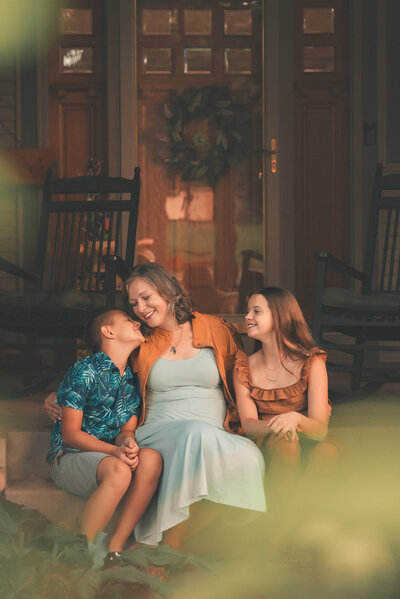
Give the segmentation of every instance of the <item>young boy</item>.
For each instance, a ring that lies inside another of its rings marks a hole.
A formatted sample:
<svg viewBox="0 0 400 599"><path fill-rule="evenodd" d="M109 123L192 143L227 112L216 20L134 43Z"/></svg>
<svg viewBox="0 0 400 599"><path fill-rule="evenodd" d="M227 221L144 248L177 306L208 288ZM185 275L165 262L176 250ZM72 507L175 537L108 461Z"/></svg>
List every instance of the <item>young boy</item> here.
<svg viewBox="0 0 400 599"><path fill-rule="evenodd" d="M78 361L70 368L58 389L57 401L62 411L61 419L54 424L47 460L51 466L51 474L58 487L68 492L88 498L81 519L82 531L90 542L107 525L120 501L124 498L115 529L108 542L108 561L117 561L125 543L150 501L156 489L162 468L162 459L158 452L150 448L139 449L134 435L141 406L141 398L138 381L127 364L130 353L144 341L139 324L122 311L110 310L99 315L91 323L89 334L93 355Z"/></svg>

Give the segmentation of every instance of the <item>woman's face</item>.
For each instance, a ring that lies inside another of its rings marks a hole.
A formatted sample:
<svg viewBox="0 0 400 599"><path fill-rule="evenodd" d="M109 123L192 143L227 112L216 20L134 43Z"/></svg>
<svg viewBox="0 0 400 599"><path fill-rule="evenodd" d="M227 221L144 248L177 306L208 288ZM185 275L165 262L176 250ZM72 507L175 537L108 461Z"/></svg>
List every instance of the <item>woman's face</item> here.
<svg viewBox="0 0 400 599"><path fill-rule="evenodd" d="M163 327L169 323L173 318L169 310L167 301L161 296L156 288L145 279L138 277L128 286L128 299L133 311L138 318L152 328L159 327Z"/></svg>
<svg viewBox="0 0 400 599"><path fill-rule="evenodd" d="M254 294L249 298L248 305L248 311L245 318L247 329L247 333L250 338L261 339L262 337L271 333L274 331L272 312L267 301L263 295L259 294Z"/></svg>

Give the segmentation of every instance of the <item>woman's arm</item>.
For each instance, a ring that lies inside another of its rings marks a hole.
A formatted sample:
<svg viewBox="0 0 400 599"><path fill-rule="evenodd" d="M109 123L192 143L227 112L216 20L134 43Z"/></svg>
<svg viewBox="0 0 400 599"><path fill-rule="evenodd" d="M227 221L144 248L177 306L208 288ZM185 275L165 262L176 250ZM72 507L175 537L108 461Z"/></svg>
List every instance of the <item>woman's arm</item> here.
<svg viewBox="0 0 400 599"><path fill-rule="evenodd" d="M113 456L118 457L132 468L134 458L128 457L126 446L122 445L117 446L103 441L81 430L82 422L83 412L73 408L62 406L61 433L62 439L64 444L72 448L87 451L92 451L104 453ZM125 426L129 425L132 420L132 426L136 421L136 416L133 416Z"/></svg>
<svg viewBox="0 0 400 599"><path fill-rule="evenodd" d="M233 369L233 379L236 397L236 401L242 428L245 434L250 436L261 437L269 435L272 431L269 425L265 422L259 420L258 415L257 408L253 400L250 395L249 390L240 380L236 368Z"/></svg>
<svg viewBox="0 0 400 599"><path fill-rule="evenodd" d="M57 396L57 392L53 391L44 399L43 406L45 411L51 420L54 422L61 419L61 408L56 402Z"/></svg>

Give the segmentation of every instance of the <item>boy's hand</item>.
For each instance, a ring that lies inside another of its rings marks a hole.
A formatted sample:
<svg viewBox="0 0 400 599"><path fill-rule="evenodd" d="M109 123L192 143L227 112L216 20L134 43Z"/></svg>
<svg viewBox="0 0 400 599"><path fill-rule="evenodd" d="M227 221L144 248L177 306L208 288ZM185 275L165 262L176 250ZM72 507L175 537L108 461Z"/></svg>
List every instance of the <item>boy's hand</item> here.
<svg viewBox="0 0 400 599"><path fill-rule="evenodd" d="M44 400L43 406L45 411L52 421L55 422L61 419L61 408L56 402L57 396L57 392L51 392Z"/></svg>
<svg viewBox="0 0 400 599"><path fill-rule="evenodd" d="M123 445L119 446L115 446L114 450L112 455L119 458L120 459L130 467L132 471L135 470L139 462L139 458L137 456L132 458L128 457L126 450L127 448Z"/></svg>
<svg viewBox="0 0 400 599"><path fill-rule="evenodd" d="M134 438L130 438L128 437L124 439L124 441L121 447L125 447L126 453L127 456L132 459L138 456L139 451L139 447Z"/></svg>

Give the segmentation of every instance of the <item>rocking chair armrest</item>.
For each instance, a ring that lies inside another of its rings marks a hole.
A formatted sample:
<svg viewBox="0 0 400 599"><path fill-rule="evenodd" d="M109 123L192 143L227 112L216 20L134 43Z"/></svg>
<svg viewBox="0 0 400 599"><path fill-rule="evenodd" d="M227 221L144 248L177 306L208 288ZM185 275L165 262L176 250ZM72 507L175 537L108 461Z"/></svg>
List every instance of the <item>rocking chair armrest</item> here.
<svg viewBox="0 0 400 599"><path fill-rule="evenodd" d="M8 261L0 256L0 271L2 271L15 276L30 280L37 282L40 282L40 277L34 273L26 270Z"/></svg>
<svg viewBox="0 0 400 599"><path fill-rule="evenodd" d="M319 252L314 255L315 260L324 264L325 269L331 269L346 274L363 282L367 281L366 275L361 271L347 264L339 259L333 255L326 252Z"/></svg>

